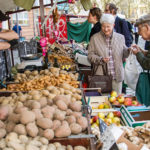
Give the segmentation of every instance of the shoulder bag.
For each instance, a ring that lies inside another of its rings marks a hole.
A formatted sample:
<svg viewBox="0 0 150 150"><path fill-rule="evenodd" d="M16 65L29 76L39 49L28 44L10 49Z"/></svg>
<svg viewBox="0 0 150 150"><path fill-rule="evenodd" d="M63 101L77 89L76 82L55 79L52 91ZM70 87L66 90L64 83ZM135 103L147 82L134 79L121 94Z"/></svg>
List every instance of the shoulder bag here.
<svg viewBox="0 0 150 150"><path fill-rule="evenodd" d="M112 77L113 76L109 75L108 74L107 64L103 65L102 64L103 74L105 75L95 75L95 74L97 70L99 65L93 65L92 73L89 77L88 75L88 80L89 88L101 88L101 92L106 93L108 93L112 91Z"/></svg>

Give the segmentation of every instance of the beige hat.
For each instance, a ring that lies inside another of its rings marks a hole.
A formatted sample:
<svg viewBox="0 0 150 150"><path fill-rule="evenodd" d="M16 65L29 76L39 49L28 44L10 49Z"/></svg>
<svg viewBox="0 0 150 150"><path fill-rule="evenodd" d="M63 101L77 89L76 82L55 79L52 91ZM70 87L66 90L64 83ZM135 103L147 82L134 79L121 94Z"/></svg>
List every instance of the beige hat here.
<svg viewBox="0 0 150 150"><path fill-rule="evenodd" d="M139 26L137 25L145 23L149 21L150 21L150 14L146 14L148 15L145 15L136 20L135 26Z"/></svg>

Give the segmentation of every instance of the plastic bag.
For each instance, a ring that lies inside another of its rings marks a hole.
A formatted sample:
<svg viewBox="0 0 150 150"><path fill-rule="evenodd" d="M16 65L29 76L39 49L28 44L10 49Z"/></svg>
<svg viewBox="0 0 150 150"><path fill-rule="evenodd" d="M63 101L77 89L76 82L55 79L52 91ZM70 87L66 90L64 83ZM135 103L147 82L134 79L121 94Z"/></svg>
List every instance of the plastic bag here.
<svg viewBox="0 0 150 150"><path fill-rule="evenodd" d="M142 71L142 68L138 62L136 58L136 56L131 53L130 54L126 61L125 70L124 81L128 86L130 88L134 90L136 89L137 82L139 77L139 75Z"/></svg>

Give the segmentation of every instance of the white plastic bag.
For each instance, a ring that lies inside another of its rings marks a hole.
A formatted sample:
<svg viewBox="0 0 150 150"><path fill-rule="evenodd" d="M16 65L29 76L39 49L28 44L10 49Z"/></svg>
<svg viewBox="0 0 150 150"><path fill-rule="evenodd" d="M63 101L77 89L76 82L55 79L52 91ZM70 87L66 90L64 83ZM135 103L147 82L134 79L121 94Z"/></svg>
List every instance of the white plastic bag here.
<svg viewBox="0 0 150 150"><path fill-rule="evenodd" d="M136 89L136 85L139 77L139 75L142 71L142 68L138 62L135 55L132 54L134 53L130 53L130 54L126 61L125 70L124 81L128 86L130 88L134 90Z"/></svg>

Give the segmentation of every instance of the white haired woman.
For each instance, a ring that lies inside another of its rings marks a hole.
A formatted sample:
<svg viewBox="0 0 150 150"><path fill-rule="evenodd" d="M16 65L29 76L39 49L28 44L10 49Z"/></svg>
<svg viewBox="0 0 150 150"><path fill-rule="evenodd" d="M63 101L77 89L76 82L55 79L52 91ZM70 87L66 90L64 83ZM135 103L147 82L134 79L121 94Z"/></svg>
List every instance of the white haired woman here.
<svg viewBox="0 0 150 150"><path fill-rule="evenodd" d="M112 77L113 78L112 83L112 88L119 94L123 93L122 92L122 81L124 80L124 76L123 59L128 57L129 53L129 49L126 47L125 42L124 36L120 34L113 31L114 30L114 26L115 18L110 14L103 14L100 20L102 27L100 32L92 36L91 39L88 49L88 57L91 63L94 64L98 65L98 68L96 72L96 75L103 75L102 66L103 65L107 63L108 71L108 75L109 73Z"/></svg>

